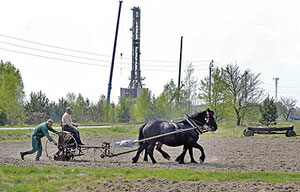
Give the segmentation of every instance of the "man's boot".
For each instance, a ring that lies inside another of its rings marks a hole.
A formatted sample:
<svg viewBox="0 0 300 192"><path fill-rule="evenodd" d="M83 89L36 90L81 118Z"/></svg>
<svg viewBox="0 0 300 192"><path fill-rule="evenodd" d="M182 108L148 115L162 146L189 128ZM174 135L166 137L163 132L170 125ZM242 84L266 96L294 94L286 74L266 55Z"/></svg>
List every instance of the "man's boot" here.
<svg viewBox="0 0 300 192"><path fill-rule="evenodd" d="M35 160L38 161L40 160L40 157L38 156L36 156Z"/></svg>
<svg viewBox="0 0 300 192"><path fill-rule="evenodd" d="M28 154L28 152L20 152L21 159L24 160L24 156Z"/></svg>

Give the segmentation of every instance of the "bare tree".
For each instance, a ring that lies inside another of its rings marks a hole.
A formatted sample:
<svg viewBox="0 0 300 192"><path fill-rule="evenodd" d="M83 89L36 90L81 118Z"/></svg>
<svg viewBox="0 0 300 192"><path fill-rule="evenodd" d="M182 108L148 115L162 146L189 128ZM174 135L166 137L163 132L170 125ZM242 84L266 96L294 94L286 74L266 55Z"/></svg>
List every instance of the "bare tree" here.
<svg viewBox="0 0 300 192"><path fill-rule="evenodd" d="M252 108L257 106L258 103L260 103L263 94L263 90L259 88L261 81L259 80L260 74L254 74L248 69L242 73L237 65L228 65L224 70L225 75L224 76L226 84L227 82L228 88L227 97L234 109L236 114L236 123L239 127L241 125L241 121L245 116L248 111Z"/></svg>
<svg viewBox="0 0 300 192"><path fill-rule="evenodd" d="M295 109L295 108L297 101L297 100L290 97L281 97L281 107L279 107L279 109L283 116L286 122L289 118L292 113Z"/></svg>

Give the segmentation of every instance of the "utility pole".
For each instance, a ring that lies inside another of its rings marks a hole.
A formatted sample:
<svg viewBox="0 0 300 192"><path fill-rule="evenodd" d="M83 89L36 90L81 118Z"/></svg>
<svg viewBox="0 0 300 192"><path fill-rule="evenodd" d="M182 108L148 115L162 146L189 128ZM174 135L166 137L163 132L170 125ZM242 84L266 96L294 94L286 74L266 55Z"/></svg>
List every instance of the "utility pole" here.
<svg viewBox="0 0 300 192"><path fill-rule="evenodd" d="M279 78L277 77L278 78L273 78L274 81L275 79L275 101L277 101L278 91L278 84Z"/></svg>
<svg viewBox="0 0 300 192"><path fill-rule="evenodd" d="M112 81L114 65L115 55L116 51L117 41L119 26L120 17L122 4L123 0L120 0L119 3L119 8L117 22L115 34L114 46L113 48L112 59L110 73L108 88L107 98L107 102L110 103L110 99L112 86Z"/></svg>
<svg viewBox="0 0 300 192"><path fill-rule="evenodd" d="M209 96L208 94L209 98L209 105L211 105L211 75L213 66L214 60L211 60L210 64L209 65Z"/></svg>
<svg viewBox="0 0 300 192"><path fill-rule="evenodd" d="M183 36L181 36L180 52L179 65L179 69L178 84L178 91L180 91L181 87L181 73L182 59L182 52L183 40Z"/></svg>

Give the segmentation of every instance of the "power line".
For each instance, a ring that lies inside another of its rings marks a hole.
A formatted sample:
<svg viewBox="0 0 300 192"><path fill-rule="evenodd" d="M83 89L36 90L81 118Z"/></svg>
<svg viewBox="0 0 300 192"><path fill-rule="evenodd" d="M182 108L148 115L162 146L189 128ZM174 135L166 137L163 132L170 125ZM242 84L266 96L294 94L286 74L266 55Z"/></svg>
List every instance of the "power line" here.
<svg viewBox="0 0 300 192"><path fill-rule="evenodd" d="M279 89L283 89L287 91L290 91L288 90L293 91L298 91L299 90L300 92L300 88L298 87L287 87L283 86L285 87L281 86L278 86ZM264 86L274 88L274 85L268 84L269 83L264 83L263 82Z"/></svg>
<svg viewBox="0 0 300 192"><path fill-rule="evenodd" d="M63 61L68 62L80 64L95 66L102 67L108 67L110 66L97 64L92 63L88 63L76 61L71 60L63 59L47 56L45 56L37 54L28 53L20 51L13 50L9 49L3 48L0 47L1 50L10 51L8 52L13 52L17 53L22 54L33 56L44 58L55 60Z"/></svg>
<svg viewBox="0 0 300 192"><path fill-rule="evenodd" d="M12 46L24 48L32 50L44 52L48 53L55 54L63 56L72 57L82 59L97 61L104 62L109 62L111 61L103 60L95 59L91 58L78 56L67 54L60 53L52 51L49 51L41 49L34 48L20 45L6 42L0 41L0 43L10 45Z"/></svg>
<svg viewBox="0 0 300 192"><path fill-rule="evenodd" d="M191 63L199 63L206 62L210 62L212 60L192 60ZM202 64L205 65L207 64Z"/></svg>
<svg viewBox="0 0 300 192"><path fill-rule="evenodd" d="M105 57L112 57L109 55L101 54L90 52L78 50L74 49L66 48L58 46L46 44L45 43L41 43L34 41L27 40L19 38L6 35L2 34L0 34L0 36L3 36L4 37L13 39L25 42L36 44L49 47L65 50L70 51L86 54L95 55Z"/></svg>
<svg viewBox="0 0 300 192"><path fill-rule="evenodd" d="M92 63L89 63L77 61L72 60L64 59L48 56L40 55L38 54L28 53L20 51L13 50L0 47L0 50L2 50L16 53L21 54L32 56L43 58L54 60L62 61L66 62L79 64L84 65L94 66L99 67L109 67L108 65L104 65ZM176 70L172 70L154 69L146 69L144 70L150 71L173 72L178 71ZM129 70L129 68L118 66L117 66L118 68L127 69ZM194 71L201 71L206 69L197 69Z"/></svg>
<svg viewBox="0 0 300 192"><path fill-rule="evenodd" d="M77 56L74 55L61 53L53 51L49 51L42 49L35 48L21 45L16 44L2 41L0 41L0 43L17 47L19 47L23 48L37 51L44 52L52 54L56 54L57 55L71 57L81 59L97 61L102 62L110 63L111 62L107 60L103 60L91 58L87 57ZM178 66L164 65L151 65L143 64L143 66L156 67L176 67ZM207 66L205 65L193 65L196 67ZM131 63L122 62L122 64L132 65L131 64ZM150 60L153 61L158 62L158 60ZM117 62L115 63L119 63L121 62Z"/></svg>
<svg viewBox="0 0 300 192"><path fill-rule="evenodd" d="M85 54L98 56L110 58L112 56L107 54L102 54L91 52L74 49L62 47L60 46L53 45L42 43L35 41L28 40L20 38L7 35L1 34L0 35L0 36L16 40L25 42L39 45L54 48L69 51ZM177 61L167 60L158 60L144 59L140 61L146 62L150 62L165 63L176 63L177 65ZM198 61L191 61L194 62L207 62L211 60L200 60ZM122 59L130 60L133 58L124 57ZM184 63L191 63L188 61L184 61ZM89 60L95 60L96 62L96 59L93 59L89 58ZM174 67L173 66L170 66L170 67ZM178 66L174 66L175 67L177 67ZM120 58L119 56L118 58ZM165 67L167 67L166 65Z"/></svg>
<svg viewBox="0 0 300 192"><path fill-rule="evenodd" d="M299 91L280 91L279 89L278 93L284 93L288 94L288 93L292 94L296 94L300 93L300 89ZM273 91L276 89L274 88L266 87L261 85L260 87L266 90L274 92Z"/></svg>
<svg viewBox="0 0 300 192"><path fill-rule="evenodd" d="M221 65L220 66L225 68L226 66L223 64L215 60L214 59L214 63L219 64L217 65Z"/></svg>

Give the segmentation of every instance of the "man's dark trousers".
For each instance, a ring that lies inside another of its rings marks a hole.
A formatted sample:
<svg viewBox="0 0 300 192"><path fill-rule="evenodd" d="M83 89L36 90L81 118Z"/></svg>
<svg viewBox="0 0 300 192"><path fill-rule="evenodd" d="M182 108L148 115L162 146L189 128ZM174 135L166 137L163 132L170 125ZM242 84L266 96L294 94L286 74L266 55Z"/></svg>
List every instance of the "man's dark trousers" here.
<svg viewBox="0 0 300 192"><path fill-rule="evenodd" d="M75 139L77 143L78 144L80 144L78 145L82 144L80 137L79 131L77 129L70 127L66 125L63 127L63 131L67 131L72 133L74 138L75 138Z"/></svg>

